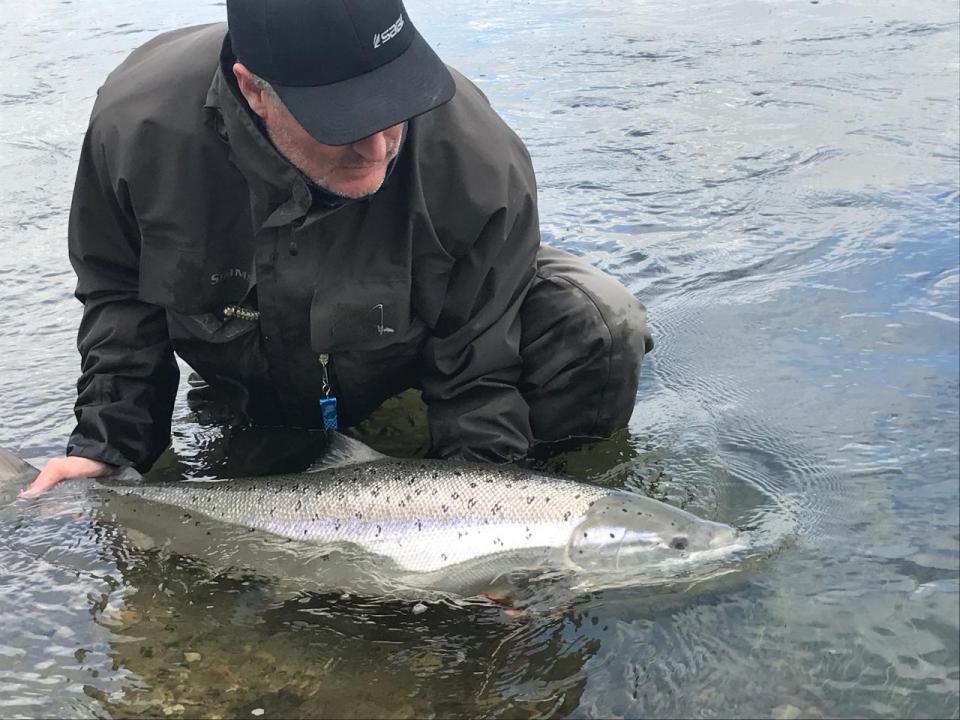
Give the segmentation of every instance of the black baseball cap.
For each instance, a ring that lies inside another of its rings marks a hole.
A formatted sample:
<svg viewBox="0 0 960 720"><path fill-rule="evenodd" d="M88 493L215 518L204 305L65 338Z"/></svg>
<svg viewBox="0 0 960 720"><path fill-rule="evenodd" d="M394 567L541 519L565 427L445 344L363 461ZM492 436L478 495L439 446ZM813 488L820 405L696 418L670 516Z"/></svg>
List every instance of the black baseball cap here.
<svg viewBox="0 0 960 720"><path fill-rule="evenodd" d="M228 27L232 48L239 62L271 84L297 121L319 142L331 145L348 144L436 108L452 98L456 89L450 72L413 26L400 0L227 0Z"/></svg>

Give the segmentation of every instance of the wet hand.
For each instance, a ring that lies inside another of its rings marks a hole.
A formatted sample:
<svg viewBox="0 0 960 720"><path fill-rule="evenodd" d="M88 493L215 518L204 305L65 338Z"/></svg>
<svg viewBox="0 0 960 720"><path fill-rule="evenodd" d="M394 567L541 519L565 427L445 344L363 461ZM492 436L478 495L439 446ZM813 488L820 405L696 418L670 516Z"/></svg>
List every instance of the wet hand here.
<svg viewBox="0 0 960 720"><path fill-rule="evenodd" d="M102 462L82 457L73 456L56 458L49 460L40 473L34 480L27 489L20 493L19 497L24 498L36 497L65 479L77 477L101 477L113 471L113 467Z"/></svg>

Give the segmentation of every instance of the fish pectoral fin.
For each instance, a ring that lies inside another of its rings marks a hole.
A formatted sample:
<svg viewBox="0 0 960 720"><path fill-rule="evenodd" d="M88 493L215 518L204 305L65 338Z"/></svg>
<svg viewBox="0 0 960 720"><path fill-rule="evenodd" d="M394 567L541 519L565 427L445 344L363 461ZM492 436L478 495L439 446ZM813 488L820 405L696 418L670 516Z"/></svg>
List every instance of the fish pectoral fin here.
<svg viewBox="0 0 960 720"><path fill-rule="evenodd" d="M516 598L511 594L507 592L497 591L487 591L478 593L476 597L503 607L512 608L516 602Z"/></svg>
<svg viewBox="0 0 960 720"><path fill-rule="evenodd" d="M329 431L327 435L328 441L326 452L304 471L310 473L320 472L334 468L361 464L389 459L386 455L382 454L358 440L349 437L336 431Z"/></svg>
<svg viewBox="0 0 960 720"><path fill-rule="evenodd" d="M126 528L122 530L123 534L135 549L144 552L154 549L158 544L156 540L145 532L131 528Z"/></svg>
<svg viewBox="0 0 960 720"><path fill-rule="evenodd" d="M515 621L527 615L526 610L518 606L517 602L517 598L510 594L498 592L486 592L477 594L477 597L491 603L500 608L504 618L510 621Z"/></svg>

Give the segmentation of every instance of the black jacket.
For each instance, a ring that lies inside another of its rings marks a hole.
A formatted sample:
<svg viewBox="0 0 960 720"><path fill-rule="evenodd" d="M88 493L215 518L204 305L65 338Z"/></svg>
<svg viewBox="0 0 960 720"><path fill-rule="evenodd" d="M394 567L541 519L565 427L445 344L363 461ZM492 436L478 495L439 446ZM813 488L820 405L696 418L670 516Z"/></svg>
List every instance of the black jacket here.
<svg viewBox="0 0 960 720"><path fill-rule="evenodd" d="M515 386L520 373L518 309L532 280L539 239L535 181L528 152L475 86L455 72L457 91L453 101L408 122L401 151L384 186L370 199L335 204L318 201L306 178L273 149L218 59L230 57L223 24L164 33L138 49L109 76L96 101L80 159L69 225L70 258L78 277L77 296L85 306L78 341L82 362L74 431L66 453L147 470L169 441L171 416L178 377L174 351L211 383L231 388L239 409L254 422L312 427L320 424L321 354L331 354L342 425L357 423L389 392L410 383L402 376L413 366L427 406L434 453L497 461L523 455L531 440L528 407ZM260 311L259 321L223 316L223 307L236 304Z"/></svg>

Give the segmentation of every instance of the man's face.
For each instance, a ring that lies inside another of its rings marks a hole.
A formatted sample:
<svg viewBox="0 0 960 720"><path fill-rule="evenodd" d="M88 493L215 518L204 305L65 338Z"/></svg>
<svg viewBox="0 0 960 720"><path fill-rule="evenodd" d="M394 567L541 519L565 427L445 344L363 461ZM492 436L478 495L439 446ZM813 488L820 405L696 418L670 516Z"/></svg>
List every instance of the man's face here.
<svg viewBox="0 0 960 720"><path fill-rule="evenodd" d="M320 144L306 131L281 102L245 81L246 67L234 68L241 91L254 111L261 117L270 138L277 150L293 165L319 186L332 193L346 198L359 199L375 193L384 182L388 165L399 151L404 124L399 124L347 145L337 146Z"/></svg>

